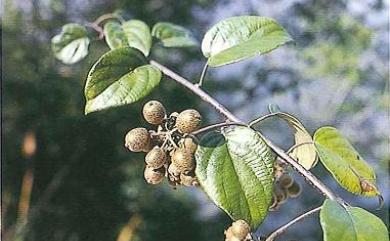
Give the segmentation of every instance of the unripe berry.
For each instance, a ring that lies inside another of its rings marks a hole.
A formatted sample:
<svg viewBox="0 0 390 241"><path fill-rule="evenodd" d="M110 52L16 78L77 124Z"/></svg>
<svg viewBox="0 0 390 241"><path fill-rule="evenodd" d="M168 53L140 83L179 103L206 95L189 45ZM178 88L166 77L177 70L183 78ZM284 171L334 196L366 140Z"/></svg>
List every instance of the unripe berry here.
<svg viewBox="0 0 390 241"><path fill-rule="evenodd" d="M131 130L126 134L125 139L125 146L131 151L135 152L148 151L149 148L150 150L150 136L148 130L144 128L136 128Z"/></svg>
<svg viewBox="0 0 390 241"><path fill-rule="evenodd" d="M179 130L180 132L185 133L190 133L198 129L200 125L201 121L201 116L199 112L195 110L191 109L187 109L189 110L182 111L178 116L176 120L176 126Z"/></svg>
<svg viewBox="0 0 390 241"><path fill-rule="evenodd" d="M196 142L195 142L193 137L188 136L183 139L183 147L191 153L195 153L197 148L197 146Z"/></svg>
<svg viewBox="0 0 390 241"><path fill-rule="evenodd" d="M174 163L177 167L179 171L180 172L184 172L193 170L195 168L195 164L193 154L188 151L188 150L182 148L178 148L180 149L175 150L172 156L172 163Z"/></svg>
<svg viewBox="0 0 390 241"><path fill-rule="evenodd" d="M149 166L155 169L157 169L163 166L166 162L166 156L165 152L159 147L157 146L150 151L149 151L145 157L145 161L147 164Z"/></svg>
<svg viewBox="0 0 390 241"><path fill-rule="evenodd" d="M144 177L146 181L150 184L157 184L163 181L165 174L164 170L156 169L153 168L147 165L144 171Z"/></svg>
<svg viewBox="0 0 390 241"><path fill-rule="evenodd" d="M199 185L198 179L194 176L184 174L186 173L181 173L180 176L180 183L186 186L195 186Z"/></svg>
<svg viewBox="0 0 390 241"><path fill-rule="evenodd" d="M289 175L290 174L285 173L280 176L279 181L281 188L288 188L292 186L294 182L293 178Z"/></svg>
<svg viewBox="0 0 390 241"><path fill-rule="evenodd" d="M149 123L154 125L158 125L162 123L165 117L166 113L166 111L163 105L158 101L153 100L146 103L143 108L143 115L145 120Z"/></svg>
<svg viewBox="0 0 390 241"><path fill-rule="evenodd" d="M243 220L238 220L234 222L233 221L232 228L232 232L234 236L241 240L244 240L247 235L249 234L250 230L250 226Z"/></svg>
<svg viewBox="0 0 390 241"><path fill-rule="evenodd" d="M287 193L289 197L294 198L299 196L301 192L301 188L299 184L295 182L294 182L292 186L287 189Z"/></svg>

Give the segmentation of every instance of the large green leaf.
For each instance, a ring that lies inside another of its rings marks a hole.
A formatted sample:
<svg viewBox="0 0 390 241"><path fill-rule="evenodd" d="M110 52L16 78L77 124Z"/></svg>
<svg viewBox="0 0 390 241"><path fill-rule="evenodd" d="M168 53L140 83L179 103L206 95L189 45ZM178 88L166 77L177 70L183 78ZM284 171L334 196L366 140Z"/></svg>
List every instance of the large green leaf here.
<svg viewBox="0 0 390 241"><path fill-rule="evenodd" d="M284 44L293 40L290 36L275 20L266 17L252 16L240 16L238 17L232 17L222 21L213 26L205 35L202 42L202 51L205 57L208 58L208 64L213 67L216 67L240 61L253 56L267 53Z"/></svg>
<svg viewBox="0 0 390 241"><path fill-rule="evenodd" d="M144 23L143 21L137 20L129 20L131 21L124 22L122 26L127 37L129 45L130 46L139 50L144 53L145 56L148 56L151 48L152 42L152 37L151 35L149 26Z"/></svg>
<svg viewBox="0 0 390 241"><path fill-rule="evenodd" d="M155 24L153 28L152 29L152 36L153 36L160 40L165 47L191 47L196 46L199 44L198 43L190 31L186 29L181 26L166 22L160 22L156 24Z"/></svg>
<svg viewBox="0 0 390 241"><path fill-rule="evenodd" d="M86 28L77 24L71 23L63 26L61 33L57 35L52 38L52 49L56 58L60 60L66 64L72 64L77 62L85 57L88 53L88 48L90 41L88 37Z"/></svg>
<svg viewBox="0 0 390 241"><path fill-rule="evenodd" d="M304 167L308 170L315 166L318 160L316 149L312 138L310 134L299 120L295 117L287 113L281 111L275 106L270 106L269 108L271 113L275 114L278 117L282 119L287 122L289 126L293 129L294 133L295 145L294 143L293 150L288 154Z"/></svg>
<svg viewBox="0 0 390 241"><path fill-rule="evenodd" d="M142 21L138 20L131 20L125 22L121 24L117 22L111 21L104 25L104 31L107 44L112 49L129 46L135 48L139 50L146 56L150 55L149 54L152 42L152 39L149 27Z"/></svg>
<svg viewBox="0 0 390 241"><path fill-rule="evenodd" d="M112 49L129 46L128 45L128 43L127 38L122 28L121 24L115 21L108 21L104 26L104 35L108 46Z"/></svg>
<svg viewBox="0 0 390 241"><path fill-rule="evenodd" d="M233 220L244 219L254 228L261 224L267 213L272 197L274 176L273 175L273 165L276 158L274 154L265 143L258 133L251 129L246 127L237 126L225 130L223 134L216 132L210 132L203 137L200 142L195 155L197 163L196 173L202 187L215 204L225 211Z"/></svg>
<svg viewBox="0 0 390 241"><path fill-rule="evenodd" d="M375 173L371 167L367 164L353 147L339 132L336 128L327 126L328 127L322 127L315 132L314 137L315 144L320 159L326 168L334 177L342 187L353 193L368 196L380 195L376 187L376 178Z"/></svg>
<svg viewBox="0 0 390 241"><path fill-rule="evenodd" d="M344 207L333 201L326 199L320 213L320 220L323 231L324 241L388 241L389 239L387 228L383 222L376 216L361 208L355 207Z"/></svg>
<svg viewBox="0 0 390 241"><path fill-rule="evenodd" d="M146 60L143 54L136 49L129 47L125 47L112 50L104 55L97 61L88 74L85 90L86 101L85 113L88 113L135 102L144 97L148 94L158 85L161 78L161 71L150 65L146 65Z"/></svg>

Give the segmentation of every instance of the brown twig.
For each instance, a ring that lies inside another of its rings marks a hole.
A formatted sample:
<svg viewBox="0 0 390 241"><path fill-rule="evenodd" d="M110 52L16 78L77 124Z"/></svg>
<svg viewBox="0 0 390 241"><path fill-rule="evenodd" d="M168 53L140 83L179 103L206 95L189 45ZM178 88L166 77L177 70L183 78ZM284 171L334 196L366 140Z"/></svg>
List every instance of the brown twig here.
<svg viewBox="0 0 390 241"><path fill-rule="evenodd" d="M323 207L321 206L305 212L284 225L280 227L271 233L265 241L274 241L275 238L286 231L289 227L300 221L314 213L318 212Z"/></svg>

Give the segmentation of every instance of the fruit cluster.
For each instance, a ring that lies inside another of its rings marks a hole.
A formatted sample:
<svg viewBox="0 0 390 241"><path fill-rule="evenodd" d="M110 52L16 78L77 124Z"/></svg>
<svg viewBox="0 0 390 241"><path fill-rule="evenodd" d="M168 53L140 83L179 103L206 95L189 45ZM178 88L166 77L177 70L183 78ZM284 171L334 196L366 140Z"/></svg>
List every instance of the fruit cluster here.
<svg viewBox="0 0 390 241"><path fill-rule="evenodd" d="M250 234L250 227L247 222L246 222L243 220L238 220L234 222L233 222L231 226L226 230L225 231L225 241L247 241L252 240L252 238Z"/></svg>
<svg viewBox="0 0 390 241"><path fill-rule="evenodd" d="M285 203L288 199L289 198L295 198L299 196L301 192L301 188L299 184L284 170L284 168L277 164L276 167L276 181L274 186L273 201L273 202L270 208L271 211L275 211L279 209L281 205Z"/></svg>
<svg viewBox="0 0 390 241"><path fill-rule="evenodd" d="M178 185L193 186L198 185L198 181L195 175L195 161L194 156L197 146L195 137L190 134L199 128L201 121L201 116L199 112L193 109L189 109L185 110L180 113L174 112L168 116L165 107L158 101L153 100L146 103L143 108L143 116L146 121L151 124L157 126L156 130L149 130L141 127L130 130L126 135L125 140L125 145L130 151L137 152L147 152L145 159L146 166L144 173L144 177L147 182L151 184L157 184L163 181L166 176L169 184L174 187Z"/></svg>

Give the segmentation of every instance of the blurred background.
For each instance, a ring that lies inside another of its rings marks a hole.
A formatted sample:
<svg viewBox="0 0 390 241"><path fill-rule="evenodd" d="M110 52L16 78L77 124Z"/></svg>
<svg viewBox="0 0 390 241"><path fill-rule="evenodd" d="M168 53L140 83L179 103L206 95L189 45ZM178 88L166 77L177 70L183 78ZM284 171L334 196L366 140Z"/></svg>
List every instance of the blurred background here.
<svg viewBox="0 0 390 241"><path fill-rule="evenodd" d="M205 117L205 124L220 121L221 117L195 96L166 78L150 97L135 104L84 116L83 88L88 70L101 54L108 50L103 41L91 43L89 57L73 66L65 66L55 59L50 49L50 39L68 22L86 23L103 14L119 10L126 19L140 19L151 25L159 21L169 21L190 28L199 40L211 25L225 18L238 15L260 15L275 18L295 38L296 44L283 47L267 55L217 69L209 69L204 88L240 117L249 120L266 113L268 104L272 103L301 119L311 132L323 125L333 125L340 129L362 155L376 170L379 188L385 197L385 206L380 210L375 210L378 204L376 198L361 198L345 192L319 163L312 171L351 203L372 211L388 224L389 198L389 77L389 2L380 0L351 1L339 0L197 0L191 1L159 0L2 0L1 24L2 42L2 230L3 240L33 241L145 240L176 241L224 240L223 230L230 224L228 217L213 205L199 189L182 187L177 190L170 189L166 183L156 186L147 185L143 178L143 156L128 152L124 147L124 134L133 127L147 126L140 114L143 103L152 98L162 101L170 112L197 107ZM298 198L291 199L277 211L272 211L256 233L263 237L296 215L321 204L323 197L292 171L292 175L302 184L304 191ZM158 45L153 48L153 57L188 78L196 81L205 62L199 49L165 49ZM290 229L278 240L294 240L313 241L323 239L318 217L314 215ZM287 149L292 143L291 133L283 122L273 120L264 124L261 130L279 145Z"/></svg>

